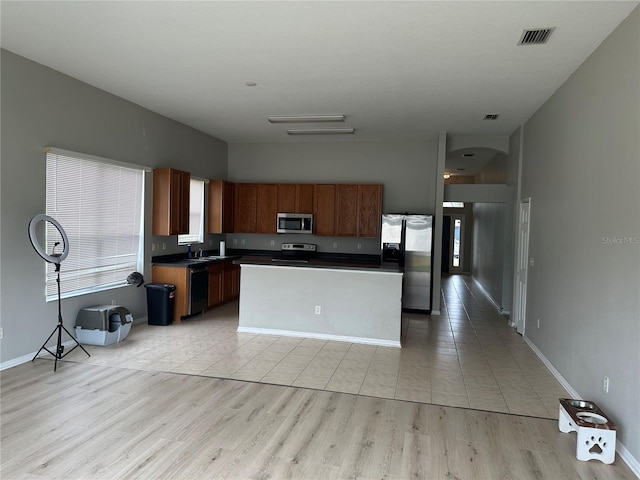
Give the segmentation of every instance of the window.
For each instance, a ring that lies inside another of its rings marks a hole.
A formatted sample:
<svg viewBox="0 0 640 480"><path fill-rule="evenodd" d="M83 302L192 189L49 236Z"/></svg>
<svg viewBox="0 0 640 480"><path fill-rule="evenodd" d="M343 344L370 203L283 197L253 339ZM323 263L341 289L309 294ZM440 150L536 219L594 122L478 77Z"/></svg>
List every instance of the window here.
<svg viewBox="0 0 640 480"><path fill-rule="evenodd" d="M204 203L205 181L200 179L190 178L190 203L189 230L189 234L178 235L178 244L181 245L200 243L204 243Z"/></svg>
<svg viewBox="0 0 640 480"><path fill-rule="evenodd" d="M462 202L443 202L443 207L446 208L464 208L464 203Z"/></svg>
<svg viewBox="0 0 640 480"><path fill-rule="evenodd" d="M143 272L143 239L144 177L145 169L87 155L49 148L46 155L46 214L56 219L66 231L69 242L69 255L61 266L61 297L70 297L126 285L126 277L134 271ZM46 275L46 301L57 299L57 289L55 268L54 264L47 264ZM54 227L47 224L46 241L47 251L52 251L57 234Z"/></svg>

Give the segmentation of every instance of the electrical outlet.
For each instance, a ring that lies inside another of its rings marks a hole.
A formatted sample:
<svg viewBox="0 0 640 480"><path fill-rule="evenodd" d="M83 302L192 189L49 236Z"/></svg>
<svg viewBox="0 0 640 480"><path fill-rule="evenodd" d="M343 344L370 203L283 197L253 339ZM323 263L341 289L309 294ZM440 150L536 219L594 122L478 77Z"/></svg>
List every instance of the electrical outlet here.
<svg viewBox="0 0 640 480"><path fill-rule="evenodd" d="M316 305L315 308L315 314L317 315L321 314L321 307L320 305Z"/></svg>
<svg viewBox="0 0 640 480"><path fill-rule="evenodd" d="M609 391L609 378L606 376L604 376L603 389L605 393L608 393Z"/></svg>
<svg viewBox="0 0 640 480"><path fill-rule="evenodd" d="M157 247L155 243L152 243L151 248L152 251L156 251Z"/></svg>
<svg viewBox="0 0 640 480"><path fill-rule="evenodd" d="M237 245L237 239L234 238L233 241L233 245Z"/></svg>
<svg viewBox="0 0 640 480"><path fill-rule="evenodd" d="M537 328L540 328L540 318L538 318L537 321Z"/></svg>
<svg viewBox="0 0 640 480"><path fill-rule="evenodd" d="M116 300L112 300L112 302L111 302L114 307L116 304Z"/></svg>
<svg viewBox="0 0 640 480"><path fill-rule="evenodd" d="M534 259L535 258L531 257L529 259L529 267L534 267Z"/></svg>
<svg viewBox="0 0 640 480"><path fill-rule="evenodd" d="M362 244L360 243L357 244L357 248L359 251L362 247Z"/></svg>
<svg viewBox="0 0 640 480"><path fill-rule="evenodd" d="M241 245L245 245L245 239L241 239L240 241Z"/></svg>
<svg viewBox="0 0 640 480"><path fill-rule="evenodd" d="M273 240L271 240L270 243L271 246L275 246L275 241Z"/></svg>
<svg viewBox="0 0 640 480"><path fill-rule="evenodd" d="M209 246L213 246L214 244L214 243L213 239L210 239L209 242Z"/></svg>
<svg viewBox="0 0 640 480"><path fill-rule="evenodd" d="M165 251L166 249L166 244L164 241L162 244L162 250Z"/></svg>
<svg viewBox="0 0 640 480"><path fill-rule="evenodd" d="M335 243L334 241L333 246L334 249L338 247L338 245L336 241Z"/></svg>
<svg viewBox="0 0 640 480"><path fill-rule="evenodd" d="M3 329L3 327L0 327L0 338L1 340L4 336Z"/></svg>

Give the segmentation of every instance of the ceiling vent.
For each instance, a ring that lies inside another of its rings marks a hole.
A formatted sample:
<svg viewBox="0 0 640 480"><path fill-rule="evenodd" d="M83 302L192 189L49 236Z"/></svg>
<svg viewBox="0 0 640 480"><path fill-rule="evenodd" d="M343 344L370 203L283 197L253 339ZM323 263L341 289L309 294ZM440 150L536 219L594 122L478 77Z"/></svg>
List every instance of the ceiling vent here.
<svg viewBox="0 0 640 480"><path fill-rule="evenodd" d="M517 45L539 45L547 43L548 39L555 29L555 27L549 27L551 28L528 29L524 30Z"/></svg>
<svg viewBox="0 0 640 480"><path fill-rule="evenodd" d="M499 114L487 114L484 116L484 120L497 120Z"/></svg>

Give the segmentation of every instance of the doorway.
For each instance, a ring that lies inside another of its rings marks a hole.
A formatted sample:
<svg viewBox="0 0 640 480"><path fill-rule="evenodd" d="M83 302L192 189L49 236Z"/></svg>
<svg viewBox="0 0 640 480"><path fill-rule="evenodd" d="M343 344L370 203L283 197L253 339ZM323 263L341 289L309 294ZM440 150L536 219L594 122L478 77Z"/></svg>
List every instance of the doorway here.
<svg viewBox="0 0 640 480"><path fill-rule="evenodd" d="M527 285L529 258L529 234L530 212L531 199L527 198L520 201L517 254L516 275L516 282L514 298L514 312L515 316L514 321L517 332L523 335L525 331L526 315Z"/></svg>
<svg viewBox="0 0 640 480"><path fill-rule="evenodd" d="M465 214L449 214L443 216L442 256L441 272L451 274L459 274L463 273L464 265L464 240Z"/></svg>

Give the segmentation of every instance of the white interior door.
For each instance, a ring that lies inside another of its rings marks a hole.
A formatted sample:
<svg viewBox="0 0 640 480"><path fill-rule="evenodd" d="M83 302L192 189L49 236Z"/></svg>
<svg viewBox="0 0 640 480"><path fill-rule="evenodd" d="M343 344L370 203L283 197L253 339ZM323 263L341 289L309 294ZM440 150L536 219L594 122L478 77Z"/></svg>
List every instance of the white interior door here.
<svg viewBox="0 0 640 480"><path fill-rule="evenodd" d="M515 315L514 322L518 333L523 334L525 330L526 312L527 280L528 273L529 243L530 211L530 198L521 199L520 205L517 256L516 281L514 304L514 311Z"/></svg>

